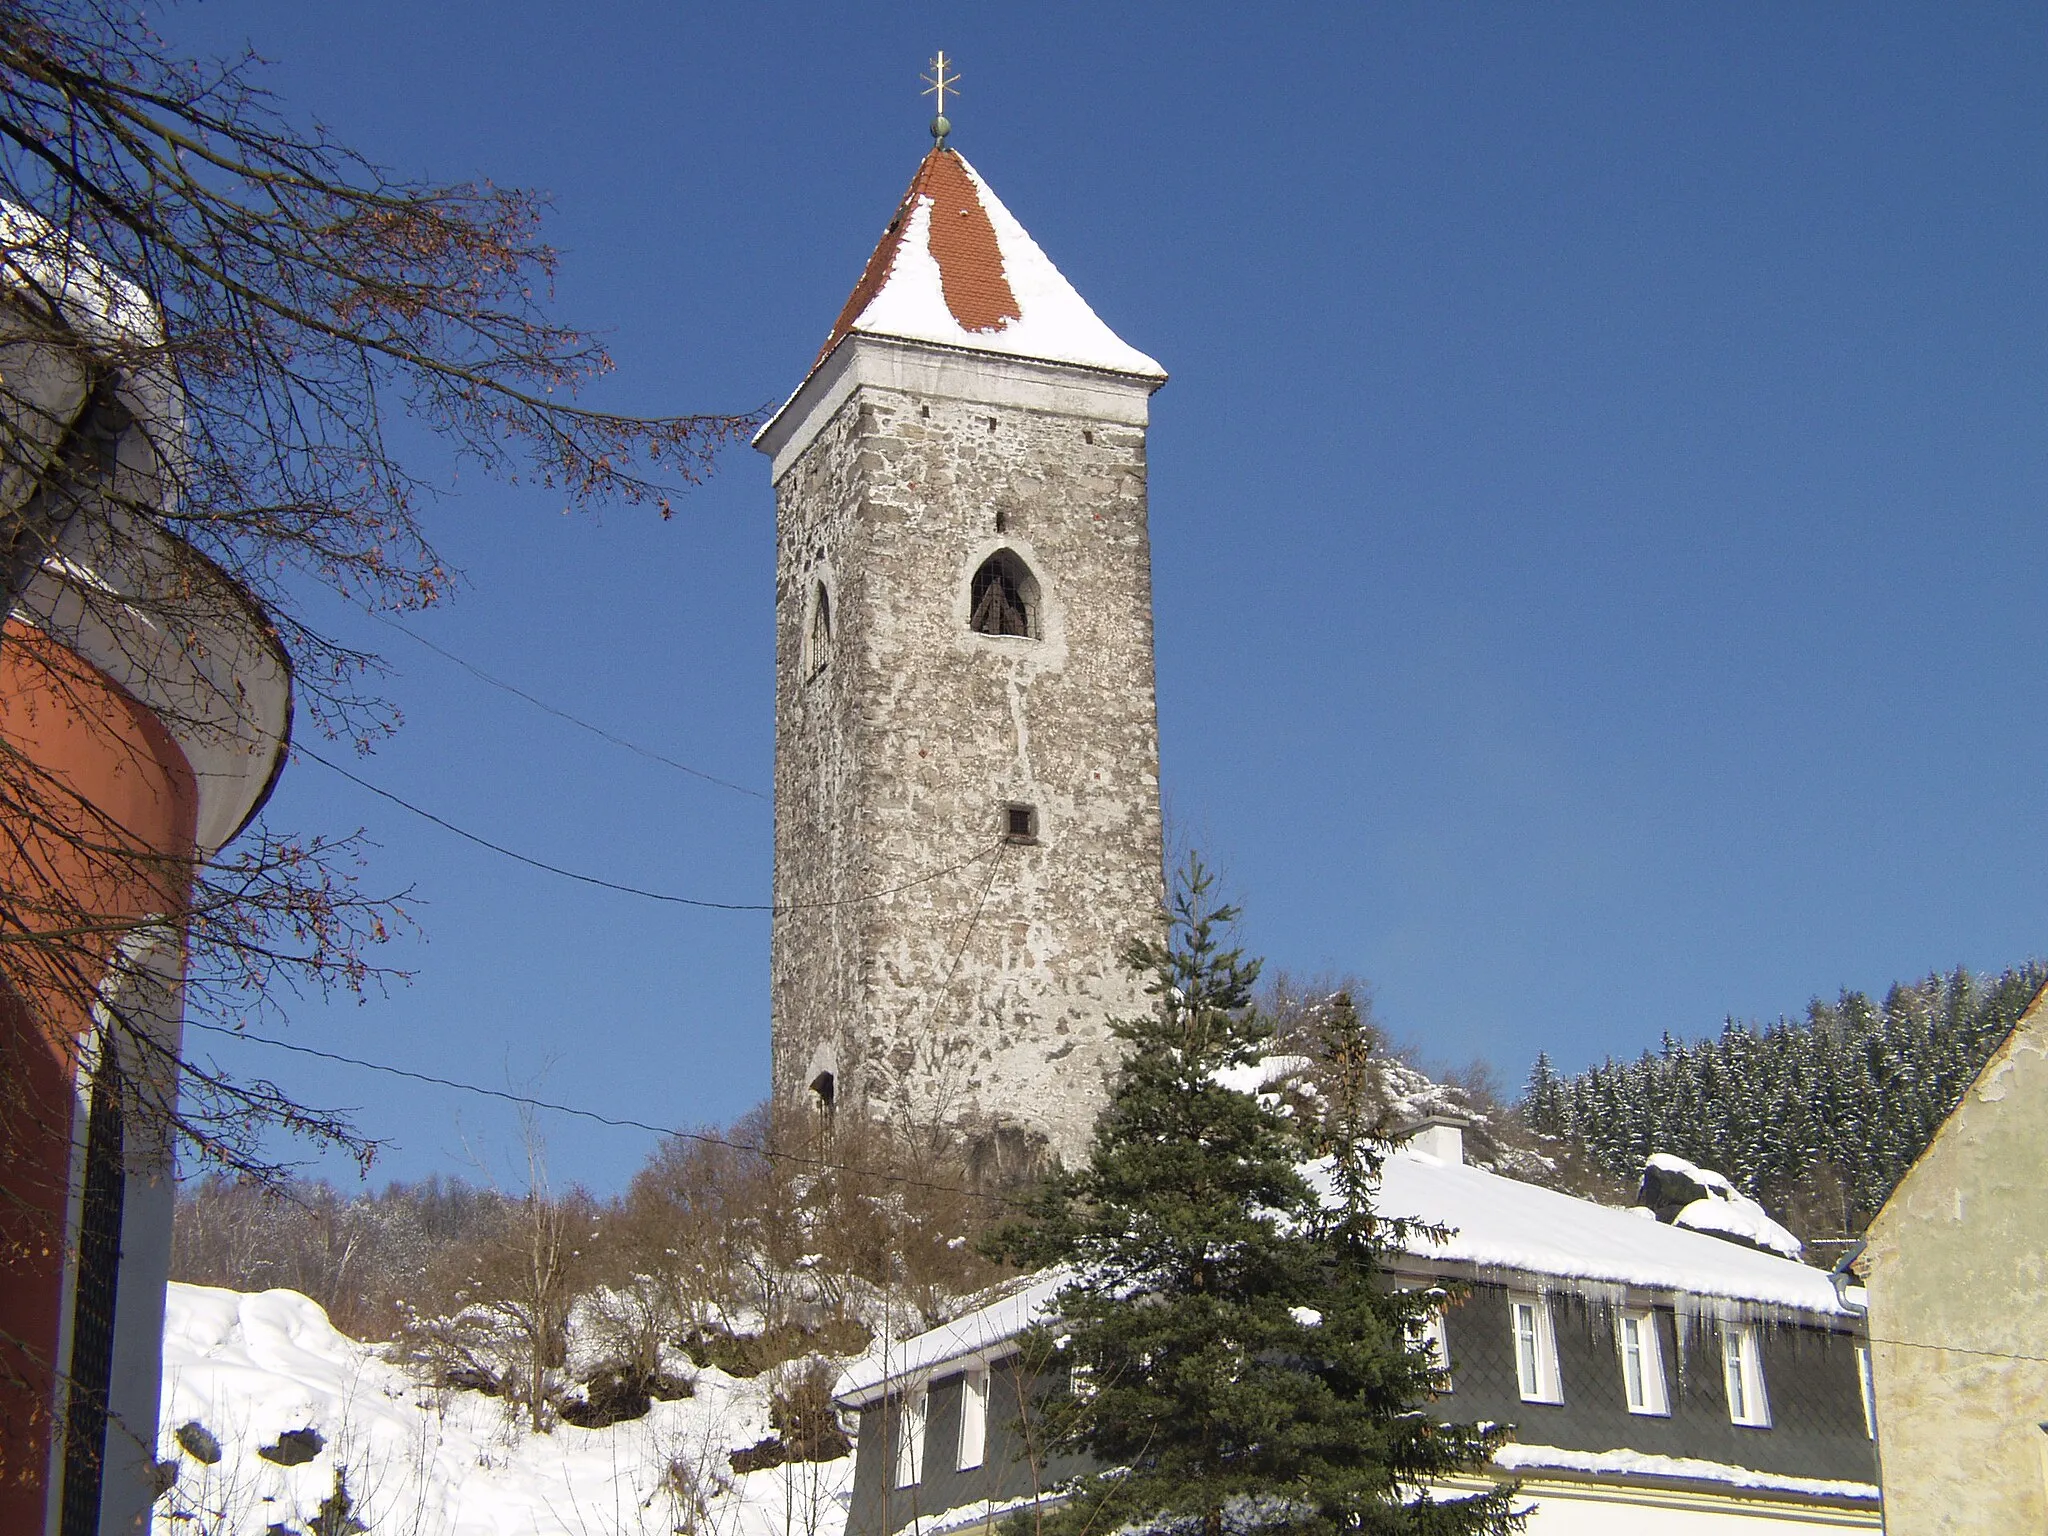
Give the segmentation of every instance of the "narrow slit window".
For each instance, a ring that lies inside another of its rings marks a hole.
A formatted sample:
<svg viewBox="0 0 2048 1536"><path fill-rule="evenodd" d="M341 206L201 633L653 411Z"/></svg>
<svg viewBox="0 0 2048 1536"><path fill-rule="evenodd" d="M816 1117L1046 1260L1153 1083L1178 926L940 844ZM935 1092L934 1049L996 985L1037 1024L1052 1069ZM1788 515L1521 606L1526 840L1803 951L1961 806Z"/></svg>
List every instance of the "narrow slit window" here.
<svg viewBox="0 0 2048 1536"><path fill-rule="evenodd" d="M1769 1428L1771 1423L1756 1332L1754 1325L1730 1323L1723 1326L1724 1376L1731 1422L1739 1426Z"/></svg>
<svg viewBox="0 0 2048 1536"><path fill-rule="evenodd" d="M1513 1300L1511 1310L1519 1393L1524 1402L1561 1403L1562 1398L1555 1344L1547 1302L1539 1298Z"/></svg>
<svg viewBox="0 0 2048 1536"><path fill-rule="evenodd" d="M906 1392L900 1402L897 1419L897 1439L895 1459L895 1486L899 1488L912 1487L920 1482L926 1424L927 1399L924 1387L918 1386Z"/></svg>
<svg viewBox="0 0 2048 1536"><path fill-rule="evenodd" d="M1038 584L1020 558L1006 549L990 556L975 573L970 584L970 628L985 635L1031 638L1037 635Z"/></svg>
<svg viewBox="0 0 2048 1536"><path fill-rule="evenodd" d="M1654 1416L1669 1416L1668 1392L1661 1355L1661 1342L1654 1313L1646 1310L1620 1312L1617 1332L1627 1407L1631 1413Z"/></svg>
<svg viewBox="0 0 2048 1536"><path fill-rule="evenodd" d="M956 1469L964 1471L982 1466L985 1456L989 1390L989 1370L986 1366L968 1370L962 1384Z"/></svg>
<svg viewBox="0 0 2048 1536"><path fill-rule="evenodd" d="M822 581L815 586L810 622L805 644L808 676L815 676L826 668L830 660L833 626L832 608L829 590Z"/></svg>

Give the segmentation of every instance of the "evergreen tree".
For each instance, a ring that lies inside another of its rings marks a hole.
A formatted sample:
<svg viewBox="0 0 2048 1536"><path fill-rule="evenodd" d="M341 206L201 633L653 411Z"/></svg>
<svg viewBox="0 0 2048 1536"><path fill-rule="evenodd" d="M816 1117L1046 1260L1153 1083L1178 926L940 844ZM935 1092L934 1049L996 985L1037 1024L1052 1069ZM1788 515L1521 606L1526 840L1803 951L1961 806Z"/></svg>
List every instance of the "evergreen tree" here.
<svg viewBox="0 0 2048 1536"><path fill-rule="evenodd" d="M1539 1052L1526 1087L1523 1102L1524 1123L1539 1134L1557 1136L1564 1134L1568 1123L1568 1109L1562 1084L1546 1052Z"/></svg>
<svg viewBox="0 0 2048 1536"><path fill-rule="evenodd" d="M1665 1032L1658 1050L1626 1064L1609 1060L1568 1079L1558 1078L1546 1056L1539 1059L1520 1110L1525 1125L1583 1148L1595 1165L1619 1178L1634 1178L1649 1152L1671 1152L1721 1171L1784 1218L1794 1209L1837 1213L1805 1234L1817 1238L1857 1229L1880 1206L2048 978L2048 966L2032 962L1986 980L1961 969L1893 986L1878 1005L1862 993L1845 991L1835 1002L1812 1001L1804 1019L1761 1027L1728 1020L1718 1038L1681 1043Z"/></svg>
<svg viewBox="0 0 2048 1536"><path fill-rule="evenodd" d="M1504 1533L1520 1529L1511 1485L1441 1499L1427 1487L1438 1476L1483 1468L1503 1432L1437 1422L1429 1410L1436 1369L1416 1325L1438 1298L1385 1285L1381 1261L1401 1233L1371 1210L1377 1159L1364 1135L1366 1030L1353 1008L1330 1009L1331 1081L1356 1084L1313 1126L1225 1080L1258 1060L1271 1032L1250 1006L1257 965L1223 939L1235 912L1212 904L1213 878L1193 860L1176 887L1166 939L1135 945L1128 962L1152 976L1153 1013L1115 1025L1126 1058L1085 1167L1050 1181L1029 1215L997 1239L1003 1253L1028 1265L1067 1264L1076 1276L1055 1302L1060 1322L1033 1343L1040 1359L1066 1358L1080 1390L1045 1400L1044 1429L1052 1452L1083 1453L1104 1470L1070 1480L1068 1502L1042 1519L1051 1536L1139 1527L1176 1536L1234 1533ZM1321 1196L1302 1164L1320 1150L1327 1158L1313 1169L1330 1197Z"/></svg>

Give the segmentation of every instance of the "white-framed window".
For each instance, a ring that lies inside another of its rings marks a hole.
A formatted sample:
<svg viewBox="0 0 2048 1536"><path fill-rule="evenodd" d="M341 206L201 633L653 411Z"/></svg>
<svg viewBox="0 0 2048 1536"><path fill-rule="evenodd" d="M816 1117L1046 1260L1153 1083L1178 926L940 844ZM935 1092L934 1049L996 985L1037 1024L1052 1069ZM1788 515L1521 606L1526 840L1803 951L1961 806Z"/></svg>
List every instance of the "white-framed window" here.
<svg viewBox="0 0 2048 1536"><path fill-rule="evenodd" d="M1623 1310L1617 1316L1617 1335L1627 1407L1631 1413L1655 1416L1668 1416L1670 1411L1666 1378L1661 1355L1661 1337L1654 1312L1647 1310Z"/></svg>
<svg viewBox="0 0 2048 1536"><path fill-rule="evenodd" d="M971 1367L962 1379L956 1469L962 1471L980 1467L985 1458L990 1375L988 1366Z"/></svg>
<svg viewBox="0 0 2048 1536"><path fill-rule="evenodd" d="M1436 1370L1445 1374L1437 1390L1447 1392L1453 1389L1453 1383L1449 1377L1450 1362L1445 1314L1441 1307L1433 1307L1409 1323L1409 1339L1412 1346L1421 1346L1426 1349L1431 1363Z"/></svg>
<svg viewBox="0 0 2048 1536"><path fill-rule="evenodd" d="M925 1386L921 1383L907 1389L900 1400L897 1413L894 1486L901 1488L913 1486L920 1482L927 1417L927 1395Z"/></svg>
<svg viewBox="0 0 2048 1536"><path fill-rule="evenodd" d="M1856 1349L1862 1405L1868 1438L1874 1440L1876 1411L1871 1350L1867 1344L1857 1344Z"/></svg>
<svg viewBox="0 0 2048 1536"><path fill-rule="evenodd" d="M1756 1331L1753 1324L1724 1323L1722 1329L1725 1384L1731 1422L1740 1426L1768 1428L1771 1422Z"/></svg>
<svg viewBox="0 0 2048 1536"><path fill-rule="evenodd" d="M1512 1329L1520 1395L1525 1402L1561 1403L1563 1399L1553 1330L1547 1301L1540 1297L1515 1297L1510 1302Z"/></svg>

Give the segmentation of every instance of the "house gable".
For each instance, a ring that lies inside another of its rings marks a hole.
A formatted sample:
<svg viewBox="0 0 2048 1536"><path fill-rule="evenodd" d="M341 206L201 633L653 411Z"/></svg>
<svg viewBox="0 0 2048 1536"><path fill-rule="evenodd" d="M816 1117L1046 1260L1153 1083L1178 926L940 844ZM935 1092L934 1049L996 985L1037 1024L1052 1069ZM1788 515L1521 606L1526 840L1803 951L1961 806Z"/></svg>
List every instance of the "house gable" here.
<svg viewBox="0 0 2048 1536"><path fill-rule="evenodd" d="M1920 1531L2043 1529L2048 1523L2048 1476L2044 1474L2043 1404L2048 1404L2048 1204L2041 1187L2048 1170L2048 991L2043 991L1991 1057L1870 1226L1868 1249L1871 1351L1889 1527L1904 1536Z"/></svg>

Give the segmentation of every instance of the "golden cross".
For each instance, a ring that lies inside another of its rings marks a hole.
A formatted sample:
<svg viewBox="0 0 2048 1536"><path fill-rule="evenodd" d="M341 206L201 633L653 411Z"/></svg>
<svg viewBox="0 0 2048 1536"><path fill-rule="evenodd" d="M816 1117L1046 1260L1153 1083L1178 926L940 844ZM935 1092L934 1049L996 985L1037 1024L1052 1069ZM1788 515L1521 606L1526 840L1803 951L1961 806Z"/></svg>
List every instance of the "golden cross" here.
<svg viewBox="0 0 2048 1536"><path fill-rule="evenodd" d="M921 94L936 96L936 115L944 118L946 94L950 91L957 96L957 74L948 75L949 61L942 48L931 62L933 73L921 76L928 86Z"/></svg>

